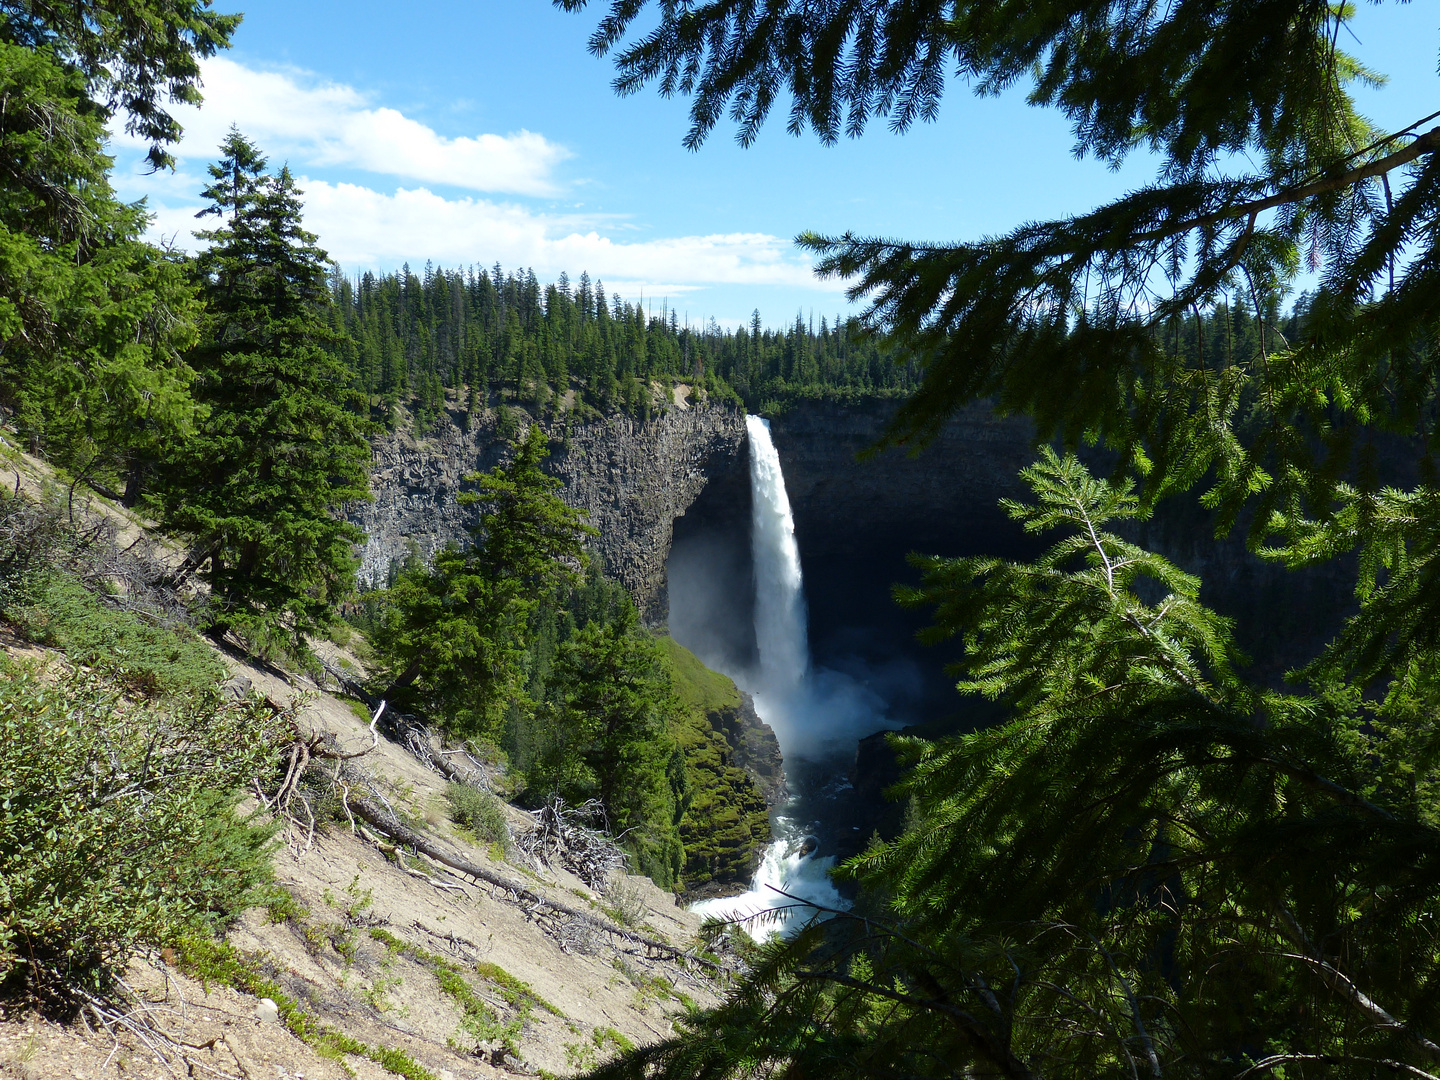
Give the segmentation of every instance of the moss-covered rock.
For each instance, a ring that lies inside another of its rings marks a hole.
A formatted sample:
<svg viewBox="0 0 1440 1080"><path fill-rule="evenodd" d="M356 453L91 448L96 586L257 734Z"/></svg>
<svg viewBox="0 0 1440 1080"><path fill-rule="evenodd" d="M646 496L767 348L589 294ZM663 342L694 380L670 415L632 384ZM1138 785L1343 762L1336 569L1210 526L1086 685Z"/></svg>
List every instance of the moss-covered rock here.
<svg viewBox="0 0 1440 1080"><path fill-rule="evenodd" d="M674 687L685 707L674 734L685 756L690 791L679 826L685 857L682 880L688 894L701 896L720 894L747 886L770 839L769 808L784 784L773 733L755 717L749 702L729 678L705 667L694 655L666 636ZM744 766L752 757L768 772L756 773ZM774 754L765 750L767 735Z"/></svg>

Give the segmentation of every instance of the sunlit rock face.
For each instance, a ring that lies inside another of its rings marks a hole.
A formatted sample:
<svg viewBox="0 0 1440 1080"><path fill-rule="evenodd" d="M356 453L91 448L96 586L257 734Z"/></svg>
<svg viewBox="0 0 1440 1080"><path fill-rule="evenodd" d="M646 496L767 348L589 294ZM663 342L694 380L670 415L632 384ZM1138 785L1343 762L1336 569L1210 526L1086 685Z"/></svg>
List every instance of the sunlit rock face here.
<svg viewBox="0 0 1440 1080"><path fill-rule="evenodd" d="M550 420L542 424L552 444L547 470L564 482L562 497L571 505L587 511L589 523L600 531L592 544L608 575L628 587L648 624L663 623L667 609L665 567L674 520L686 510L714 474L728 470L741 455L745 437L744 414L726 407L665 408L645 423L620 413L581 424ZM369 536L361 557L360 580L367 585L385 585L392 564L412 551L426 559L446 543L465 543L477 513L456 503L466 474L494 467L504 456L505 442L497 431L497 413L490 409L465 430L458 411L445 416L419 439L407 428L373 441L372 502L350 506L349 518Z"/></svg>

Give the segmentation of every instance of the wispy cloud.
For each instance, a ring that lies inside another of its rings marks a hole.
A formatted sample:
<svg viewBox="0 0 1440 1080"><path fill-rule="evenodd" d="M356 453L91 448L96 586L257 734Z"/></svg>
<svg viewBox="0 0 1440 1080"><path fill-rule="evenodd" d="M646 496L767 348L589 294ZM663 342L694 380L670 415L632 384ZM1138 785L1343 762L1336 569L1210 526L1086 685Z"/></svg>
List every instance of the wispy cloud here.
<svg viewBox="0 0 1440 1080"><path fill-rule="evenodd" d="M786 239L763 233L736 233L618 241L572 215L550 215L523 206L470 197L447 199L423 187L386 193L358 185L303 178L306 227L317 233L333 259L348 269L397 267L406 260L416 265L428 258L442 265L498 262L507 267L532 267L544 278L587 270L624 294L675 295L718 284L774 285L812 289L819 287L808 264ZM153 199L157 210L153 233L191 247L194 207Z"/></svg>
<svg viewBox="0 0 1440 1080"><path fill-rule="evenodd" d="M305 225L346 270L386 270L430 260L449 266L477 263L532 268L544 278L586 270L623 295L681 295L716 286L768 286L839 292L838 286L815 281L809 261L786 239L758 231L657 238L647 237L645 223L625 217L558 210L548 197L561 188L554 167L569 155L565 149L532 131L449 139L394 109L376 106L361 91L300 72L257 71L224 57L205 64L205 107L181 111L186 134L176 153L180 163L176 173L149 174L140 169L139 145L119 134L114 138L121 157L114 184L124 198L147 198L155 219L150 236L193 250L197 212L204 168L232 123L254 140L273 161L288 161L304 192ZM351 182L355 170L418 182L407 186ZM508 195L508 200L444 193L441 186Z"/></svg>
<svg viewBox="0 0 1440 1080"><path fill-rule="evenodd" d="M392 108L373 105L365 94L348 85L324 81L302 71L259 71L222 56L204 62L204 107L182 107L175 111L185 130L181 154L210 158L232 124L263 147L273 159L303 162L308 166L351 168L428 183L480 191L533 196L554 196L562 190L554 169L572 154L564 147L530 131L448 137ZM128 146L134 141L120 133L116 143Z"/></svg>

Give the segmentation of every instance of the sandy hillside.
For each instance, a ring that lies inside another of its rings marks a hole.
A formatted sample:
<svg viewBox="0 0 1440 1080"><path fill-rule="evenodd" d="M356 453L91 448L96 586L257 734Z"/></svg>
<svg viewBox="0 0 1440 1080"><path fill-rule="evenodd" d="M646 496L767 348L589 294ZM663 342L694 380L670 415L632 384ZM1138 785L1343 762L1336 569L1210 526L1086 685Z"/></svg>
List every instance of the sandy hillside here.
<svg viewBox="0 0 1440 1080"><path fill-rule="evenodd" d="M610 920L606 908L622 901L630 909L625 931L691 950L699 921L645 878L621 876L603 897L563 870L525 868L470 838L449 820L445 780L401 747L381 739L377 749L358 760L380 793L439 850L526 886L522 897L407 852L397 866L392 845L352 832L344 820L288 828L275 859L276 878L289 895L246 913L228 936L255 978L269 979L303 1011L312 1029L333 1036L307 1044L279 1021L257 1014L259 998L211 979L208 986L180 972L181 959L172 954L134 965L129 980L146 1015L168 1033L188 1059L161 1061L136 1035L12 1016L0 1023L0 1077L45 1078L153 1077L328 1078L412 1075L412 1080L576 1073L612 1055L617 1048L666 1036L687 1006L713 1003L720 987L701 961L670 955L559 912L548 901ZM362 749L372 742L360 703L230 658L235 684L285 705L300 699L302 724L315 733L332 732L345 749ZM528 814L506 807L513 828L527 828Z"/></svg>

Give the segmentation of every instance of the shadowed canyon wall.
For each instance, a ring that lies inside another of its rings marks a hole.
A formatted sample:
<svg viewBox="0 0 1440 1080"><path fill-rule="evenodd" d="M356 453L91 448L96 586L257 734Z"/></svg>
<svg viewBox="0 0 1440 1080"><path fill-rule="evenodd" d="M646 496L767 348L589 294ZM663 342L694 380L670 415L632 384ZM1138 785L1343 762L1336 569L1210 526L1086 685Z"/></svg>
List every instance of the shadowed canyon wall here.
<svg viewBox="0 0 1440 1080"><path fill-rule="evenodd" d="M805 402L772 420L772 434L784 471L805 578L812 652L818 664L848 673L888 701L892 719L930 731L964 730L997 718L992 706L956 695L944 668L955 646L921 647L913 638L928 614L900 609L891 599L892 584L918 580L904 556L913 551L951 556L990 554L1011 558L1032 558L1049 539L1025 536L997 507L998 499L1028 494L1016 475L1034 456L1032 429L1025 420L996 418L983 404L966 408L918 455L895 449L860 460L858 454L876 443L896 406L879 401L847 405ZM573 425L547 425L553 451L550 470L565 482L564 498L590 512L607 572L629 588L652 626L671 618L671 632L686 645L703 638L702 656L723 657L732 670L747 666L754 653L748 454L742 413L704 406L666 409L644 424L622 415ZM1202 601L1236 620L1239 642L1255 659L1252 674L1272 684L1322 646L1351 607L1353 572L1344 564L1297 575L1248 554L1238 535L1215 542L1207 513L1182 500L1161 507L1154 518L1126 531L1203 579ZM446 541L463 541L470 517L454 503L464 474L496 464L503 450L493 411L466 433L452 420L421 440L401 432L375 444L374 502L357 508L352 518L370 534L361 576L382 585L391 561L413 548L425 556ZM857 842L876 823L898 824L898 809L884 807L878 792L895 777L883 743L876 737L862 742L853 775ZM686 611L705 615L682 626Z"/></svg>

